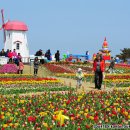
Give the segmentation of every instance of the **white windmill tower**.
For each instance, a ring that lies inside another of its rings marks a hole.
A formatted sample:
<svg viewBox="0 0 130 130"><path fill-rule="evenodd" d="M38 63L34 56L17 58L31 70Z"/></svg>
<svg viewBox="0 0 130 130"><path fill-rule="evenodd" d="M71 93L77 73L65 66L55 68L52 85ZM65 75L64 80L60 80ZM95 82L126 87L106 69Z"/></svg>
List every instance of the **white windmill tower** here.
<svg viewBox="0 0 130 130"><path fill-rule="evenodd" d="M13 49L16 49L16 52L21 54L22 58L23 56L23 61L24 59L25 58L28 58L29 56L29 49L28 45L26 32L28 31L28 27L27 26L24 22L16 21L9 21L5 23L4 22L4 17L3 10L1 10L2 18L3 27L2 25L4 36L4 50L6 51L8 49L13 51ZM27 59L26 60L26 61L23 62L27 62L27 60Z"/></svg>

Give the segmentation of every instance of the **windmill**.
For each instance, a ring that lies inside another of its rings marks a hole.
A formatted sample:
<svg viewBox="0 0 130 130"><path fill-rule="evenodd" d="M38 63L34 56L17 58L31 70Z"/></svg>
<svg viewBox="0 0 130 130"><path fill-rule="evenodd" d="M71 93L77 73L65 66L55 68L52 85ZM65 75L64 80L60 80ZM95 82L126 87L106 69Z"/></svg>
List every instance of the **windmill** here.
<svg viewBox="0 0 130 130"><path fill-rule="evenodd" d="M4 11L2 8L1 12L2 20L2 27L0 29L1 31L3 28L4 45L4 50L8 50L8 49L12 51L13 51L15 48L18 54L19 52L22 56L23 57L29 57L29 50L28 45L26 32L28 31L28 27L27 26L24 22L14 20L12 21L7 20L9 21L5 22L7 21L4 21Z"/></svg>
<svg viewBox="0 0 130 130"><path fill-rule="evenodd" d="M3 32L4 42L5 44L6 39L6 35L4 27L5 24L4 19L4 10L2 8L1 12L2 20L2 27L0 29L1 31L3 28Z"/></svg>

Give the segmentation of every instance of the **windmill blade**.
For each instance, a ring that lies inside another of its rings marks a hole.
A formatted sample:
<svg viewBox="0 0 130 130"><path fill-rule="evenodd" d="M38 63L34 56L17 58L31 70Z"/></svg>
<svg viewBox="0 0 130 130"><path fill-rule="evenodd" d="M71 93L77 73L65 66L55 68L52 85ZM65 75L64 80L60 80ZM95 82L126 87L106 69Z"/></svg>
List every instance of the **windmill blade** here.
<svg viewBox="0 0 130 130"><path fill-rule="evenodd" d="M3 26L1 26L0 30L2 30Z"/></svg>
<svg viewBox="0 0 130 130"><path fill-rule="evenodd" d="M2 24L4 38L4 44L6 40L6 35L4 27L5 24L4 19L4 10L2 8L1 12L2 18L2 22L3 26Z"/></svg>

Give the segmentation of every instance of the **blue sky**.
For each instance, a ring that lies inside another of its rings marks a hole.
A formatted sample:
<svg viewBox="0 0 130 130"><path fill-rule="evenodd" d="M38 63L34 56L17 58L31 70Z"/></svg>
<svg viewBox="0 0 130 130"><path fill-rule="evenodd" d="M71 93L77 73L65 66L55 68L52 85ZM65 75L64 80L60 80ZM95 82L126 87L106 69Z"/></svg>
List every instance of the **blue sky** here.
<svg viewBox="0 0 130 130"><path fill-rule="evenodd" d="M68 49L70 53L77 54L84 54L88 50L91 55L101 49L104 38L106 35L110 50L112 50L112 55L118 54L121 48L130 47L130 0L16 0L0 0L0 9L4 8L5 20L15 20L24 21L28 26L29 30L27 33L28 37L28 41L30 49L30 54L34 54L37 50L41 49L45 52L47 49L51 49L53 54L58 48L64 54ZM0 33L0 49L3 48L3 35L1 30ZM0 20L0 26L1 24L1 18Z"/></svg>

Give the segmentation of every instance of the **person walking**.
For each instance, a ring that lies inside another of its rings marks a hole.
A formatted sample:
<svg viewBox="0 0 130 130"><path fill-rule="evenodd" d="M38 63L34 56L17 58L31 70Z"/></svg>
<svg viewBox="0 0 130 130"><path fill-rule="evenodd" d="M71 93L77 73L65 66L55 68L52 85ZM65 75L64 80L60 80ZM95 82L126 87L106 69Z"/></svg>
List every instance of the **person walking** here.
<svg viewBox="0 0 130 130"><path fill-rule="evenodd" d="M109 67L107 71L111 71L109 72L112 73L114 72L115 61L113 57L111 57L111 59Z"/></svg>
<svg viewBox="0 0 130 130"><path fill-rule="evenodd" d="M104 59L103 61L101 55L97 55L96 58L93 63L93 67L95 79L95 89L99 89L100 91L101 88L104 75L105 68L105 64Z"/></svg>
<svg viewBox="0 0 130 130"><path fill-rule="evenodd" d="M77 83L77 87L80 88L82 86L82 82L84 75L81 68L78 68L78 70L76 74Z"/></svg>
<svg viewBox="0 0 130 130"><path fill-rule="evenodd" d="M38 58L37 56L34 60L34 76L37 76L38 72L38 70L40 63L38 59Z"/></svg>
<svg viewBox="0 0 130 130"><path fill-rule="evenodd" d="M60 60L60 54L58 49L57 52L56 51L55 56L56 62L59 62Z"/></svg>
<svg viewBox="0 0 130 130"><path fill-rule="evenodd" d="M19 59L19 63L18 70L18 74L23 74L24 65L21 59Z"/></svg>

